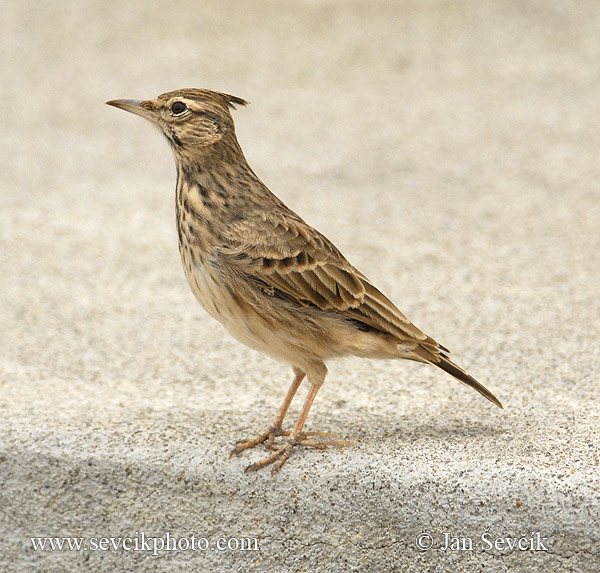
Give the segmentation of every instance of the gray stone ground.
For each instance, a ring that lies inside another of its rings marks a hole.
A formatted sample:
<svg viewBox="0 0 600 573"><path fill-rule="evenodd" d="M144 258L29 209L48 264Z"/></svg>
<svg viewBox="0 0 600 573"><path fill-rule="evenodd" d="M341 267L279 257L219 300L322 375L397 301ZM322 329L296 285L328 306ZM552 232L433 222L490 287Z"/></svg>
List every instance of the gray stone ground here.
<svg viewBox="0 0 600 573"><path fill-rule="evenodd" d="M596 571L600 569L599 407L597 398L600 350L600 6L595 1L449 2L224 1L9 2L2 3L0 162L1 173L0 330L0 570L5 571L503 571ZM299 451L274 479L266 472L244 475L243 466L264 454L258 451L227 461L234 441L257 432L272 418L291 379L290 369L237 344L193 301L180 268L173 217L174 166L166 143L140 120L103 105L107 99L153 97L166 90L192 86L219 89L250 99L254 105L236 113L239 138L252 165L272 190L323 232L422 328L453 350L455 358L503 399L503 412L439 371L416 364L352 359L334 363L307 424L310 429L327 429L357 445L328 452ZM207 551L91 551L89 537L133 537L137 534L208 537L212 545ZM31 536L84 536L87 551L33 551ZM548 551L489 550L481 535L493 540L519 536ZM260 551L216 551L221 536L256 538ZM444 534L473 540L473 551L443 551ZM419 552L414 538L430 533L434 547Z"/></svg>

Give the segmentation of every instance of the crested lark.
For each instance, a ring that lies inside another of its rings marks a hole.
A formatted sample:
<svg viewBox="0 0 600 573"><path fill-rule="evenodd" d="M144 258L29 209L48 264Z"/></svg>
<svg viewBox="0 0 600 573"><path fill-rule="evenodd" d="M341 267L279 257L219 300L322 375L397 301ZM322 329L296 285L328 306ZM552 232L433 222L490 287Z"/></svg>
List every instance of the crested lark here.
<svg viewBox="0 0 600 573"><path fill-rule="evenodd" d="M239 442L231 454L237 454L264 442L272 453L246 470L255 470L274 463L272 473L281 468L297 444L321 448L346 442L321 442L310 437L321 433L303 432L304 424L315 397L327 374L325 360L349 355L383 359L408 359L437 366L476 390L497 406L502 407L498 399L482 385L449 359L448 350L418 328L358 270L354 268L328 239L306 223L270 192L250 168L238 143L230 110L247 102L234 96L202 89L184 89L167 93L148 101L114 100L107 103L145 118L161 130L173 151L177 170L176 209L180 253L187 280L196 298L211 316L220 321L235 338L292 366L295 377L275 418L267 430L255 438ZM305 375L310 383L310 390L292 431L283 431L282 423L292 400ZM284 436L282 443L274 442L278 436Z"/></svg>

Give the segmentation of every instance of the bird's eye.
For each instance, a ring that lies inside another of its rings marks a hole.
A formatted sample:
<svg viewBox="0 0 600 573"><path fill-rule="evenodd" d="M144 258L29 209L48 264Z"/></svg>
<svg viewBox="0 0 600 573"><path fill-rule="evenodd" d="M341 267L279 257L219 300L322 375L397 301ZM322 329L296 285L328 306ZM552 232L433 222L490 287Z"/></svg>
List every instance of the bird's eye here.
<svg viewBox="0 0 600 573"><path fill-rule="evenodd" d="M172 104L171 108L171 112L175 115L180 115L185 112L188 108L187 107L183 102L177 101Z"/></svg>

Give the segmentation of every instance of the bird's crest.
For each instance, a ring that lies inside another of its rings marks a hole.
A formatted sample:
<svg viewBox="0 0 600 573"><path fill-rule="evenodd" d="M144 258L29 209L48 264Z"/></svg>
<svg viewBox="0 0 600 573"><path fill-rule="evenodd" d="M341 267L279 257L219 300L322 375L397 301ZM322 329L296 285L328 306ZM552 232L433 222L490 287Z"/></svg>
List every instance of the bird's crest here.
<svg viewBox="0 0 600 573"><path fill-rule="evenodd" d="M243 99L233 95L227 94L220 92L213 92L218 96L225 100L228 106L232 109L234 109L238 106L244 106L249 105L249 102Z"/></svg>
<svg viewBox="0 0 600 573"><path fill-rule="evenodd" d="M192 88L188 88L186 89L181 89L166 93L159 96L159 99L165 101L173 97L181 97L193 100L216 100L220 102L230 109L234 109L238 106L245 106L249 104L249 102L239 97L221 92L204 89Z"/></svg>

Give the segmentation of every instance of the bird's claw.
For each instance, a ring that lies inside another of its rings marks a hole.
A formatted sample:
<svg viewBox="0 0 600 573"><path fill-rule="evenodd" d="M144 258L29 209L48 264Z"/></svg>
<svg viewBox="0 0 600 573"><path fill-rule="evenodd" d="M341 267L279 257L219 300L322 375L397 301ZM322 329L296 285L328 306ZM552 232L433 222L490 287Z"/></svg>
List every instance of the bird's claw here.
<svg viewBox="0 0 600 573"><path fill-rule="evenodd" d="M334 435L328 432L310 431L306 432L302 431L296 437L295 444L310 447L314 447L318 449L326 449L329 442L318 442L314 440L310 440L309 437L335 437ZM274 450L279 446L274 443L274 439L266 441L265 445L266 449ZM283 430L279 435L290 436L292 432Z"/></svg>
<svg viewBox="0 0 600 573"><path fill-rule="evenodd" d="M246 467L244 472L256 471L268 465L273 464L271 472L272 477L280 469L290 456L294 447L298 446L311 447L326 451L330 446L339 446L354 445L354 442L342 440L319 441L309 438L309 436L331 436L331 433L321 432L302 432L294 436L289 432L282 431L281 435L285 435L286 439L280 444L272 443L267 445L267 449L272 450L270 454L261 460Z"/></svg>
<svg viewBox="0 0 600 573"><path fill-rule="evenodd" d="M265 431L254 438L246 440L242 440L238 442L230 454L230 458L248 449L253 448L262 443L269 449L273 446L275 438L279 436L290 436L290 430L283 430L280 425L274 424Z"/></svg>
<svg viewBox="0 0 600 573"><path fill-rule="evenodd" d="M271 477L280 469L290 456L293 448L297 441L292 441L288 438L283 444L275 444L270 448L274 450L271 454L259 461L246 467L244 471L247 472L252 471L256 471L270 464L274 465L271 471Z"/></svg>

